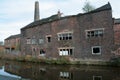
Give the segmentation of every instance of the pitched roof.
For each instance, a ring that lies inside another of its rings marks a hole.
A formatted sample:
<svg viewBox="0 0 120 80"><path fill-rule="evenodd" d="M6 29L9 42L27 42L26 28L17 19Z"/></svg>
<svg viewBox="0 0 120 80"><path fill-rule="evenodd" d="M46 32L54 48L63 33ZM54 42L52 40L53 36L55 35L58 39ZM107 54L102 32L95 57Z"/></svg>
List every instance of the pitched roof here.
<svg viewBox="0 0 120 80"><path fill-rule="evenodd" d="M116 19L114 19L114 24L120 24L120 18Z"/></svg>
<svg viewBox="0 0 120 80"><path fill-rule="evenodd" d="M43 24L48 23L53 21L62 19L72 17L78 16L78 15L81 16L87 14L98 12L106 10L111 10L112 9L110 3L108 1L108 4L106 4L98 8L87 13L85 13L81 14L81 13L77 15L68 16L62 17L60 18L59 19L57 14L51 16L47 18L44 18L44 19L33 22L22 28L21 29L21 30L33 27L40 24L40 25Z"/></svg>
<svg viewBox="0 0 120 80"><path fill-rule="evenodd" d="M59 20L70 17L73 17L75 15L69 16L67 16L58 18L58 15L56 14L54 15L53 15L47 18L44 18L44 19L33 22L22 28L21 27L21 31L23 29L31 28L40 24L40 25L43 24L51 22L57 20Z"/></svg>
<svg viewBox="0 0 120 80"><path fill-rule="evenodd" d="M29 24L23 28L21 29L28 28L35 26L39 24L42 24L50 21L53 20L57 19L57 15L53 15L47 18L45 18L41 20L35 21Z"/></svg>
<svg viewBox="0 0 120 80"><path fill-rule="evenodd" d="M110 3L108 1L108 4L106 4L90 12L97 12L107 10L111 10L112 9Z"/></svg>
<svg viewBox="0 0 120 80"><path fill-rule="evenodd" d="M86 13L82 14L79 15L91 14L89 13L94 13L107 10L111 10L112 9L110 3L108 1L108 3L96 9Z"/></svg>
<svg viewBox="0 0 120 80"><path fill-rule="evenodd" d="M5 39L5 40L18 38L22 35L20 34L16 34L18 35L12 35Z"/></svg>

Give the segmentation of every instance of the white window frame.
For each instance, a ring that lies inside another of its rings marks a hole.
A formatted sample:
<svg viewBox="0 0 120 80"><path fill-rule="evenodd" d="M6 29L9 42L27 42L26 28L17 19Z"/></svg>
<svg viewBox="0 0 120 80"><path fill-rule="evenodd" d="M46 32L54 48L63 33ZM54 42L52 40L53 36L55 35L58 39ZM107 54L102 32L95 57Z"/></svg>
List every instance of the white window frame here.
<svg viewBox="0 0 120 80"><path fill-rule="evenodd" d="M31 44L31 39L29 38L26 39L26 44Z"/></svg>
<svg viewBox="0 0 120 80"><path fill-rule="evenodd" d="M43 44L44 43L44 39L40 38L39 40L39 44Z"/></svg>
<svg viewBox="0 0 120 80"><path fill-rule="evenodd" d="M37 39L33 38L31 40L31 44L37 44Z"/></svg>
<svg viewBox="0 0 120 80"><path fill-rule="evenodd" d="M43 53L40 54L39 52L39 56L45 56L46 54L47 53L43 50L45 49L40 49L40 52L42 50L45 52Z"/></svg>
<svg viewBox="0 0 120 80"><path fill-rule="evenodd" d="M92 54L95 55L101 55L101 46L92 46ZM99 48L100 50L100 52L98 53L94 53L93 49L95 48Z"/></svg>
<svg viewBox="0 0 120 80"><path fill-rule="evenodd" d="M46 35L47 44L48 42L49 44L52 40L52 35ZM50 37L50 42L48 38L48 37Z"/></svg>
<svg viewBox="0 0 120 80"><path fill-rule="evenodd" d="M58 48L59 57L60 56L72 56L74 53L74 48L72 47L61 47L63 48ZM70 49L72 49L72 55L70 52ZM69 51L67 51L68 49ZM64 50L65 50L65 51L64 52Z"/></svg>
<svg viewBox="0 0 120 80"><path fill-rule="evenodd" d="M57 33L58 39L58 41L65 40L72 40L73 38L73 32L71 31L67 31L69 32L63 32ZM62 35L66 35L65 39L63 39L64 36ZM71 39L67 39L68 36L68 38L71 37ZM60 38L61 36L61 40Z"/></svg>
<svg viewBox="0 0 120 80"><path fill-rule="evenodd" d="M60 77L69 79L70 75L70 73L68 72L60 72Z"/></svg>
<svg viewBox="0 0 120 80"><path fill-rule="evenodd" d="M85 30L86 35L86 39L87 38L97 37L100 37L100 34L101 32L98 32L100 31L102 31L102 34L103 36L104 34L104 30L106 29L102 28L96 28L98 29L93 29ZM93 35L92 37L90 33L90 36L90 37L88 37L88 32L90 32L91 31L95 31L93 32L98 31L97 35L99 36L96 36L95 35L95 34L94 32L94 36Z"/></svg>

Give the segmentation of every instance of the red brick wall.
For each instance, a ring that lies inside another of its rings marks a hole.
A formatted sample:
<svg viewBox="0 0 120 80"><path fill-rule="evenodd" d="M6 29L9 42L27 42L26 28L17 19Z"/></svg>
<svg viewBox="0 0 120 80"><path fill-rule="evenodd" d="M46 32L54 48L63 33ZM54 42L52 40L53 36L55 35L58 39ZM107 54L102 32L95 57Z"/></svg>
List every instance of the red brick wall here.
<svg viewBox="0 0 120 80"><path fill-rule="evenodd" d="M12 38L14 39L9 39L5 40L5 47L8 48L14 48L15 49L20 43L20 38Z"/></svg>
<svg viewBox="0 0 120 80"><path fill-rule="evenodd" d="M114 33L115 45L120 45L120 24L114 24Z"/></svg>
<svg viewBox="0 0 120 80"><path fill-rule="evenodd" d="M113 27L113 23L111 10L107 10L105 11L101 11L99 12L82 15L77 15L73 17L72 16L70 17L65 18L51 22L45 24L33 26L32 28L24 29L21 30L22 37L21 40L21 45L22 53L27 55L28 54L35 56L39 56L40 50L40 49L44 49L46 52L46 57L51 58L57 58L61 57L59 55L58 48L63 47L74 47L74 53L71 57L79 59L87 59L104 60L108 60L110 59L112 55L111 52L113 48L114 42ZM93 29L97 29L98 28L104 28L104 35L102 38L98 38L86 39L86 35L85 30ZM73 38L72 40L64 41L58 41L58 38L57 33L64 32L66 31L72 31L73 33ZM92 51L91 47L93 46L101 46L101 55L92 55ZM37 39L37 44L26 44L26 39L28 38L33 38ZM39 37L44 39L44 44L38 44ZM50 36L49 35L51 36L51 41L49 44L47 41L46 36ZM35 48L35 51L31 50L34 48Z"/></svg>
<svg viewBox="0 0 120 80"><path fill-rule="evenodd" d="M79 44L81 48L80 52L81 52L80 54L76 54L77 57L80 57L84 59L94 59L98 60L96 59L100 60L98 59L103 60L109 60L112 55L111 52L113 48L114 41L113 28L113 24L111 10L105 10L107 11L102 11L97 13L89 14L81 16L78 18L80 27L80 32L81 36L80 37L81 41L80 41L81 43ZM85 30L93 29L97 29L98 28L104 28L104 32L103 37L97 38L95 38L87 39L85 35ZM101 46L101 55L92 55L91 47L93 46Z"/></svg>

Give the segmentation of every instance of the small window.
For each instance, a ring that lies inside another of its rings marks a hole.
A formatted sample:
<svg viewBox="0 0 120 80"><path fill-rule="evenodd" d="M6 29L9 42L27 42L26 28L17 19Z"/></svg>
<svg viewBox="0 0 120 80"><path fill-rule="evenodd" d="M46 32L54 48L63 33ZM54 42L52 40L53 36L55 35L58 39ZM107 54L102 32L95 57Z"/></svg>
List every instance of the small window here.
<svg viewBox="0 0 120 80"><path fill-rule="evenodd" d="M93 76L93 80L102 80L102 76Z"/></svg>
<svg viewBox="0 0 120 80"><path fill-rule="evenodd" d="M104 29L95 29L93 30L86 30L86 36L87 38L98 37L103 37Z"/></svg>
<svg viewBox="0 0 120 80"><path fill-rule="evenodd" d="M96 46L92 47L92 54L101 54L101 47L99 46Z"/></svg>
<svg viewBox="0 0 120 80"><path fill-rule="evenodd" d="M44 40L43 39L39 39L39 44L43 44L44 42Z"/></svg>
<svg viewBox="0 0 120 80"><path fill-rule="evenodd" d="M72 33L70 32L66 33L59 33L58 36L58 40L72 40Z"/></svg>
<svg viewBox="0 0 120 80"><path fill-rule="evenodd" d="M48 38L48 42L51 42L51 37L46 37Z"/></svg>
<svg viewBox="0 0 120 80"><path fill-rule="evenodd" d="M32 39L32 44L37 44L37 40L36 39Z"/></svg>
<svg viewBox="0 0 120 80"><path fill-rule="evenodd" d="M40 56L45 56L45 50L41 49L40 50Z"/></svg>
<svg viewBox="0 0 120 80"><path fill-rule="evenodd" d="M28 37L26 41L28 42L26 42L27 44L31 44L31 39L29 38Z"/></svg>
<svg viewBox="0 0 120 80"><path fill-rule="evenodd" d="M69 55L72 55L73 53L73 49L69 49Z"/></svg>
<svg viewBox="0 0 120 80"><path fill-rule="evenodd" d="M63 48L59 49L59 55L62 56L73 55L73 48Z"/></svg>
<svg viewBox="0 0 120 80"><path fill-rule="evenodd" d="M47 42L51 42L51 35L46 37L47 38Z"/></svg>

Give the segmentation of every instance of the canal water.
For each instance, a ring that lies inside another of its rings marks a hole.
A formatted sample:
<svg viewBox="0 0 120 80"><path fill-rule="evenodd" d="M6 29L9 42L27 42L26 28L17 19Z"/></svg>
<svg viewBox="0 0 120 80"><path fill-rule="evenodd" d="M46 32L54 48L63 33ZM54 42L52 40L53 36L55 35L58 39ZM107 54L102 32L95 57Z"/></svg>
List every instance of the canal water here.
<svg viewBox="0 0 120 80"><path fill-rule="evenodd" d="M92 66L70 65L53 65L39 64L35 63L21 62L5 61L0 61L0 80L120 80L120 67L113 67L97 66Z"/></svg>

